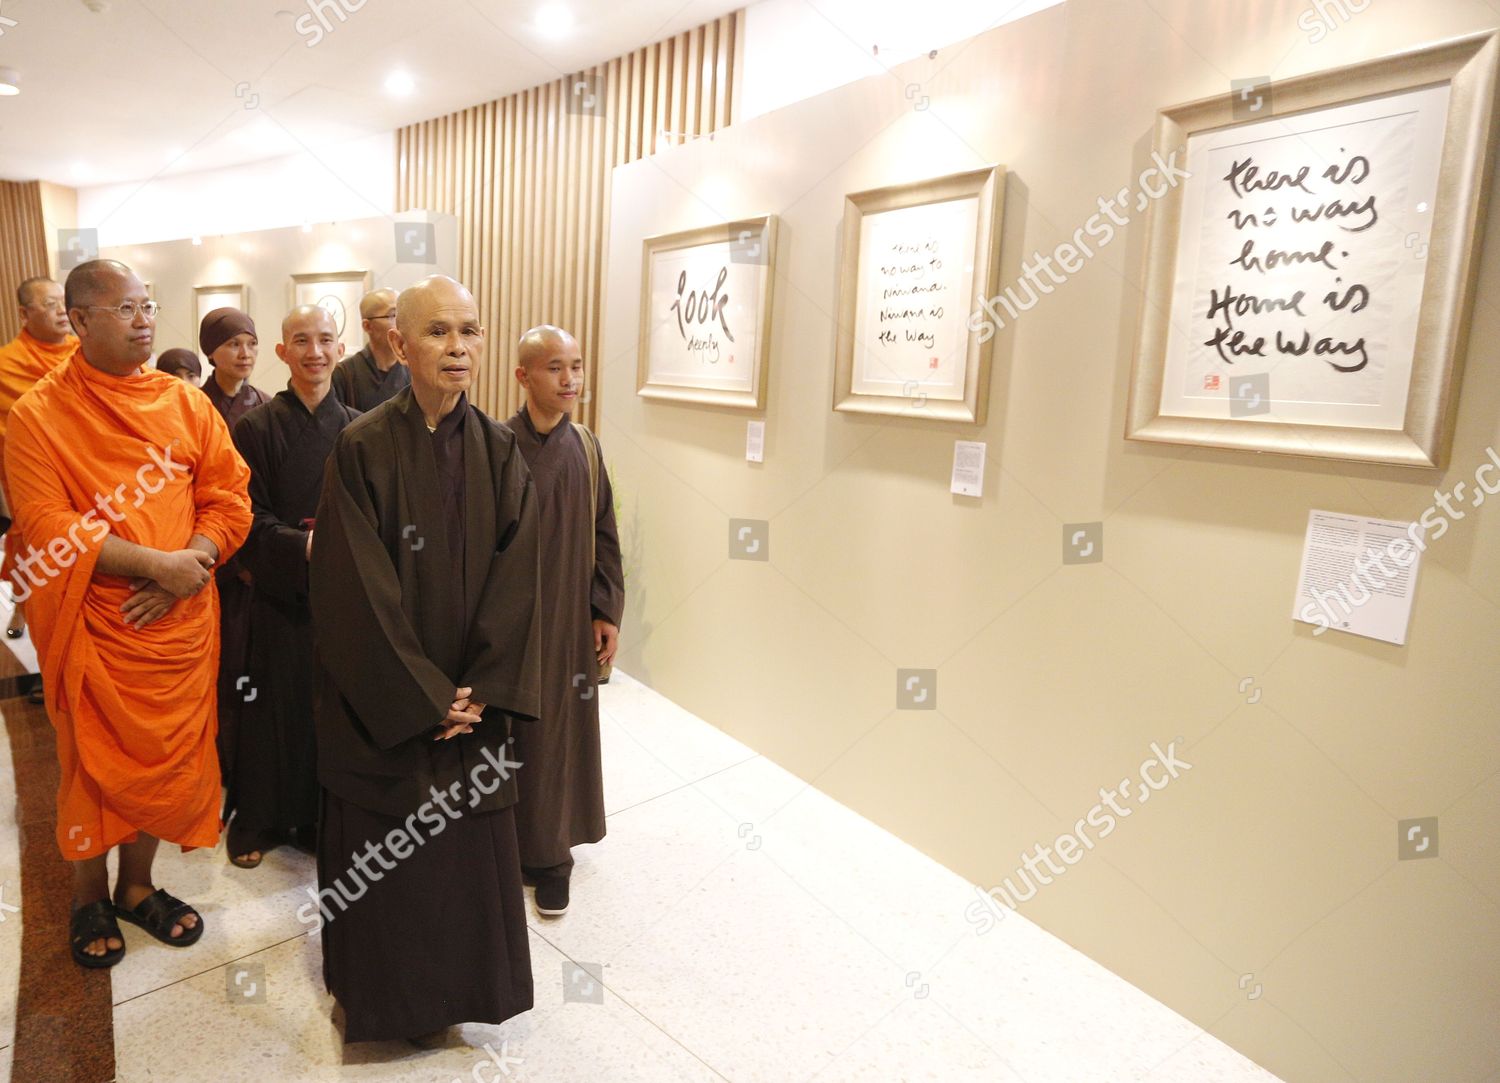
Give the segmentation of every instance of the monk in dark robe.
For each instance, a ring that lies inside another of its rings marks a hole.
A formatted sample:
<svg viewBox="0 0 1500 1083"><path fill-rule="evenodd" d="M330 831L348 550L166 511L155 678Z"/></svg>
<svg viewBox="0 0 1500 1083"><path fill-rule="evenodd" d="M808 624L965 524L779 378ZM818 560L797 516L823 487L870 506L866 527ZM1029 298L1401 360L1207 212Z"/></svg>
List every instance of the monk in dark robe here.
<svg viewBox="0 0 1500 1083"><path fill-rule="evenodd" d="M238 559L229 559L216 568L215 578L220 600L220 665L218 681L218 753L226 781L233 769L234 752L237 745L238 714L253 691L246 671L253 583L251 574ZM232 432L239 419L270 398L247 382L257 359L258 341L255 325L247 313L225 306L209 312L200 323L199 344L212 369L202 389Z"/></svg>
<svg viewBox="0 0 1500 1083"><path fill-rule="evenodd" d="M538 564L536 501L527 469L510 432L469 404L465 395L482 354L484 334L471 293L452 279L434 275L401 292L392 343L412 374L412 386L350 424L336 440L316 518L310 570L311 606L320 673L315 706L319 779L324 788L318 839L318 892L298 913L321 910L325 981L343 1012L345 1042L426 1037L465 1020L495 1024L532 1007L533 989L514 818L516 764L505 756L512 718L533 719L538 715L540 671L536 619Z"/></svg>
<svg viewBox="0 0 1500 1083"><path fill-rule="evenodd" d="M156 365L157 370L179 378L195 387L199 386L202 372L200 360L193 351L182 348L173 348L165 351L159 356Z"/></svg>
<svg viewBox="0 0 1500 1083"><path fill-rule="evenodd" d="M568 910L573 846L600 841L605 832L597 684L601 668L614 662L624 601L623 572L610 484L596 436L569 420L584 384L583 356L574 337L560 328L541 325L521 337L516 376L525 391L525 404L507 423L531 470L538 499L542 553L540 597L543 678L540 722L516 727L513 758L525 765L518 771L519 798L516 817L524 877L536 885L535 900L539 913L554 917Z"/></svg>
<svg viewBox="0 0 1500 1083"><path fill-rule="evenodd" d="M398 359L389 341L389 332L394 324L398 294L393 289L380 289L365 295L360 304L362 326L367 342L363 349L340 362L334 374L334 389L341 401L361 411L368 411L397 394L411 383L409 371Z"/></svg>
<svg viewBox="0 0 1500 1083"><path fill-rule="evenodd" d="M332 314L319 306L296 307L285 317L276 353L289 369L289 387L242 418L233 430L235 444L251 470L250 492L254 517L249 537L239 553L240 563L254 578L246 672L255 694L240 706L232 770L225 772L229 860L240 868L256 868L265 851L286 840L312 848L319 793L312 714L314 674L312 625L308 601L308 568L313 528L326 463L339 433L359 414L331 394L331 374L343 351Z"/></svg>
<svg viewBox="0 0 1500 1083"><path fill-rule="evenodd" d="M4 463L23 550L17 573L28 578L30 619L45 682L47 714L56 731L60 771L56 828L58 847L74 868L73 959L86 968L113 966L125 952L116 918L138 924L164 943L182 948L199 940L205 926L194 908L153 885L151 871L159 839L189 847L216 847L220 836L219 773L214 744L217 606L210 568L241 545L250 526L249 473L222 420L200 392L144 366L151 353L157 307L128 266L95 259L72 269L65 286L69 316L80 337L80 349L19 399L10 417ZM111 906L106 857L119 847L118 873Z"/></svg>

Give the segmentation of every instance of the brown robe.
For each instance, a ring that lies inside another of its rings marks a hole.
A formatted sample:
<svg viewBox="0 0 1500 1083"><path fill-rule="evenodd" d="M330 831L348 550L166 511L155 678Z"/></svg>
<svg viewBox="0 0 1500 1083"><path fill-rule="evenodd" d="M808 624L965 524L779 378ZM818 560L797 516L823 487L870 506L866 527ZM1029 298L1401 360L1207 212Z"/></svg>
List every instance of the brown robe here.
<svg viewBox="0 0 1500 1083"><path fill-rule="evenodd" d="M383 373L379 368L368 345L362 350L340 361L333 371L333 390L345 404L362 411L368 411L391 398L410 384L410 374L405 364L397 362Z"/></svg>
<svg viewBox="0 0 1500 1083"><path fill-rule="evenodd" d="M253 696L239 701L238 730L229 766L224 769L226 819L234 813L228 836L231 856L276 843L275 833L315 825L318 809L313 704L313 635L308 599L307 521L315 517L328 458L338 434L359 415L328 392L312 413L290 387L243 417L233 430L234 443L251 470L252 527L236 559L253 575L246 668Z"/></svg>
<svg viewBox="0 0 1500 1083"><path fill-rule="evenodd" d="M528 472L509 432L464 401L430 434L410 388L348 425L334 444L316 517L309 595L320 671L315 708L319 780L324 788L318 855L325 980L345 1012L345 1042L410 1037L466 1021L497 1023L531 1007L533 991L514 820L515 770L502 771L512 716L533 719L539 712L537 503ZM471 733L433 740L459 686L487 707ZM384 843L398 860L388 872L362 855ZM417 842L403 857L390 839L399 831Z"/></svg>
<svg viewBox="0 0 1500 1083"><path fill-rule="evenodd" d="M544 555L540 599L542 650L541 720L516 726L513 758L523 765L517 773L520 792L516 815L523 867L566 874L573 865L571 846L600 841L605 831L597 683L598 671L592 624L594 618L620 625L624 600L623 572L610 483L600 454L596 518L591 521L588 460L580 435L566 417L547 435L538 434L525 405L506 423L530 467L539 503L540 548Z"/></svg>

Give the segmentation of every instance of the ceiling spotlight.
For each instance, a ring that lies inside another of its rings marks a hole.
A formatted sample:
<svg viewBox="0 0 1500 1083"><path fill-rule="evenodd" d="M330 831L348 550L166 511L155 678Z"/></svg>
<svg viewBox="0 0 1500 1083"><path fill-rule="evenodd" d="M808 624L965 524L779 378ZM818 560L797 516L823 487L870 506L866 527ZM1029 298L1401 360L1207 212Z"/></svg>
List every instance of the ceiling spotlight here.
<svg viewBox="0 0 1500 1083"><path fill-rule="evenodd" d="M0 67L0 96L13 96L20 93L20 77L18 72L14 69L6 67Z"/></svg>
<svg viewBox="0 0 1500 1083"><path fill-rule="evenodd" d="M387 76L384 83L384 88L387 93L399 97L407 97L415 91L415 82L412 76L404 71L394 71Z"/></svg>
<svg viewBox="0 0 1500 1083"><path fill-rule="evenodd" d="M535 16L535 24L538 31L545 36L555 38L563 37L572 30L574 23L574 16L569 8L559 3L548 3L539 8Z"/></svg>

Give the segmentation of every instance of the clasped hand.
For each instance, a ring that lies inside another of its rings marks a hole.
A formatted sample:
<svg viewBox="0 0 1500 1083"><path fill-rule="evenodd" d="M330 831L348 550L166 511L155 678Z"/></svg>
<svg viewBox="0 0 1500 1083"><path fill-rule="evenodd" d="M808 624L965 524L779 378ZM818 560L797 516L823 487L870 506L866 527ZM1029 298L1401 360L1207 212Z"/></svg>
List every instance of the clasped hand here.
<svg viewBox="0 0 1500 1083"><path fill-rule="evenodd" d="M159 570L156 578L137 577L129 582L133 594L119 607L127 623L136 630L140 630L166 615L179 599L192 596L209 583L214 559L203 551L189 548L163 554L158 564Z"/></svg>
<svg viewBox="0 0 1500 1083"><path fill-rule="evenodd" d="M440 732L434 736L434 740L446 740L461 733L471 733L474 725L481 721L481 716L486 705L471 699L473 689L468 686L455 689L455 698L448 711L445 719L439 726Z"/></svg>

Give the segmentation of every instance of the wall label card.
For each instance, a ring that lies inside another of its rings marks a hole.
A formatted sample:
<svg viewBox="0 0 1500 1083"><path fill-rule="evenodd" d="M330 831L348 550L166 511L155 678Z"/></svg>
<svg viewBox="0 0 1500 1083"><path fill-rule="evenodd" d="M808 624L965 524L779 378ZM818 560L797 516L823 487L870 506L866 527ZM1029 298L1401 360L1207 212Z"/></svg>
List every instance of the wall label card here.
<svg viewBox="0 0 1500 1083"><path fill-rule="evenodd" d="M983 491L986 451L986 443L973 441L956 441L954 460L950 489L953 494L974 497L982 496Z"/></svg>
<svg viewBox="0 0 1500 1083"><path fill-rule="evenodd" d="M1331 628L1400 645L1405 645L1421 554L1409 535L1414 524L1314 510L1310 514L1292 614L1294 620L1317 625L1316 636Z"/></svg>
<svg viewBox="0 0 1500 1083"><path fill-rule="evenodd" d="M758 463L764 462L765 420L754 420L747 423L746 456L747 461Z"/></svg>

